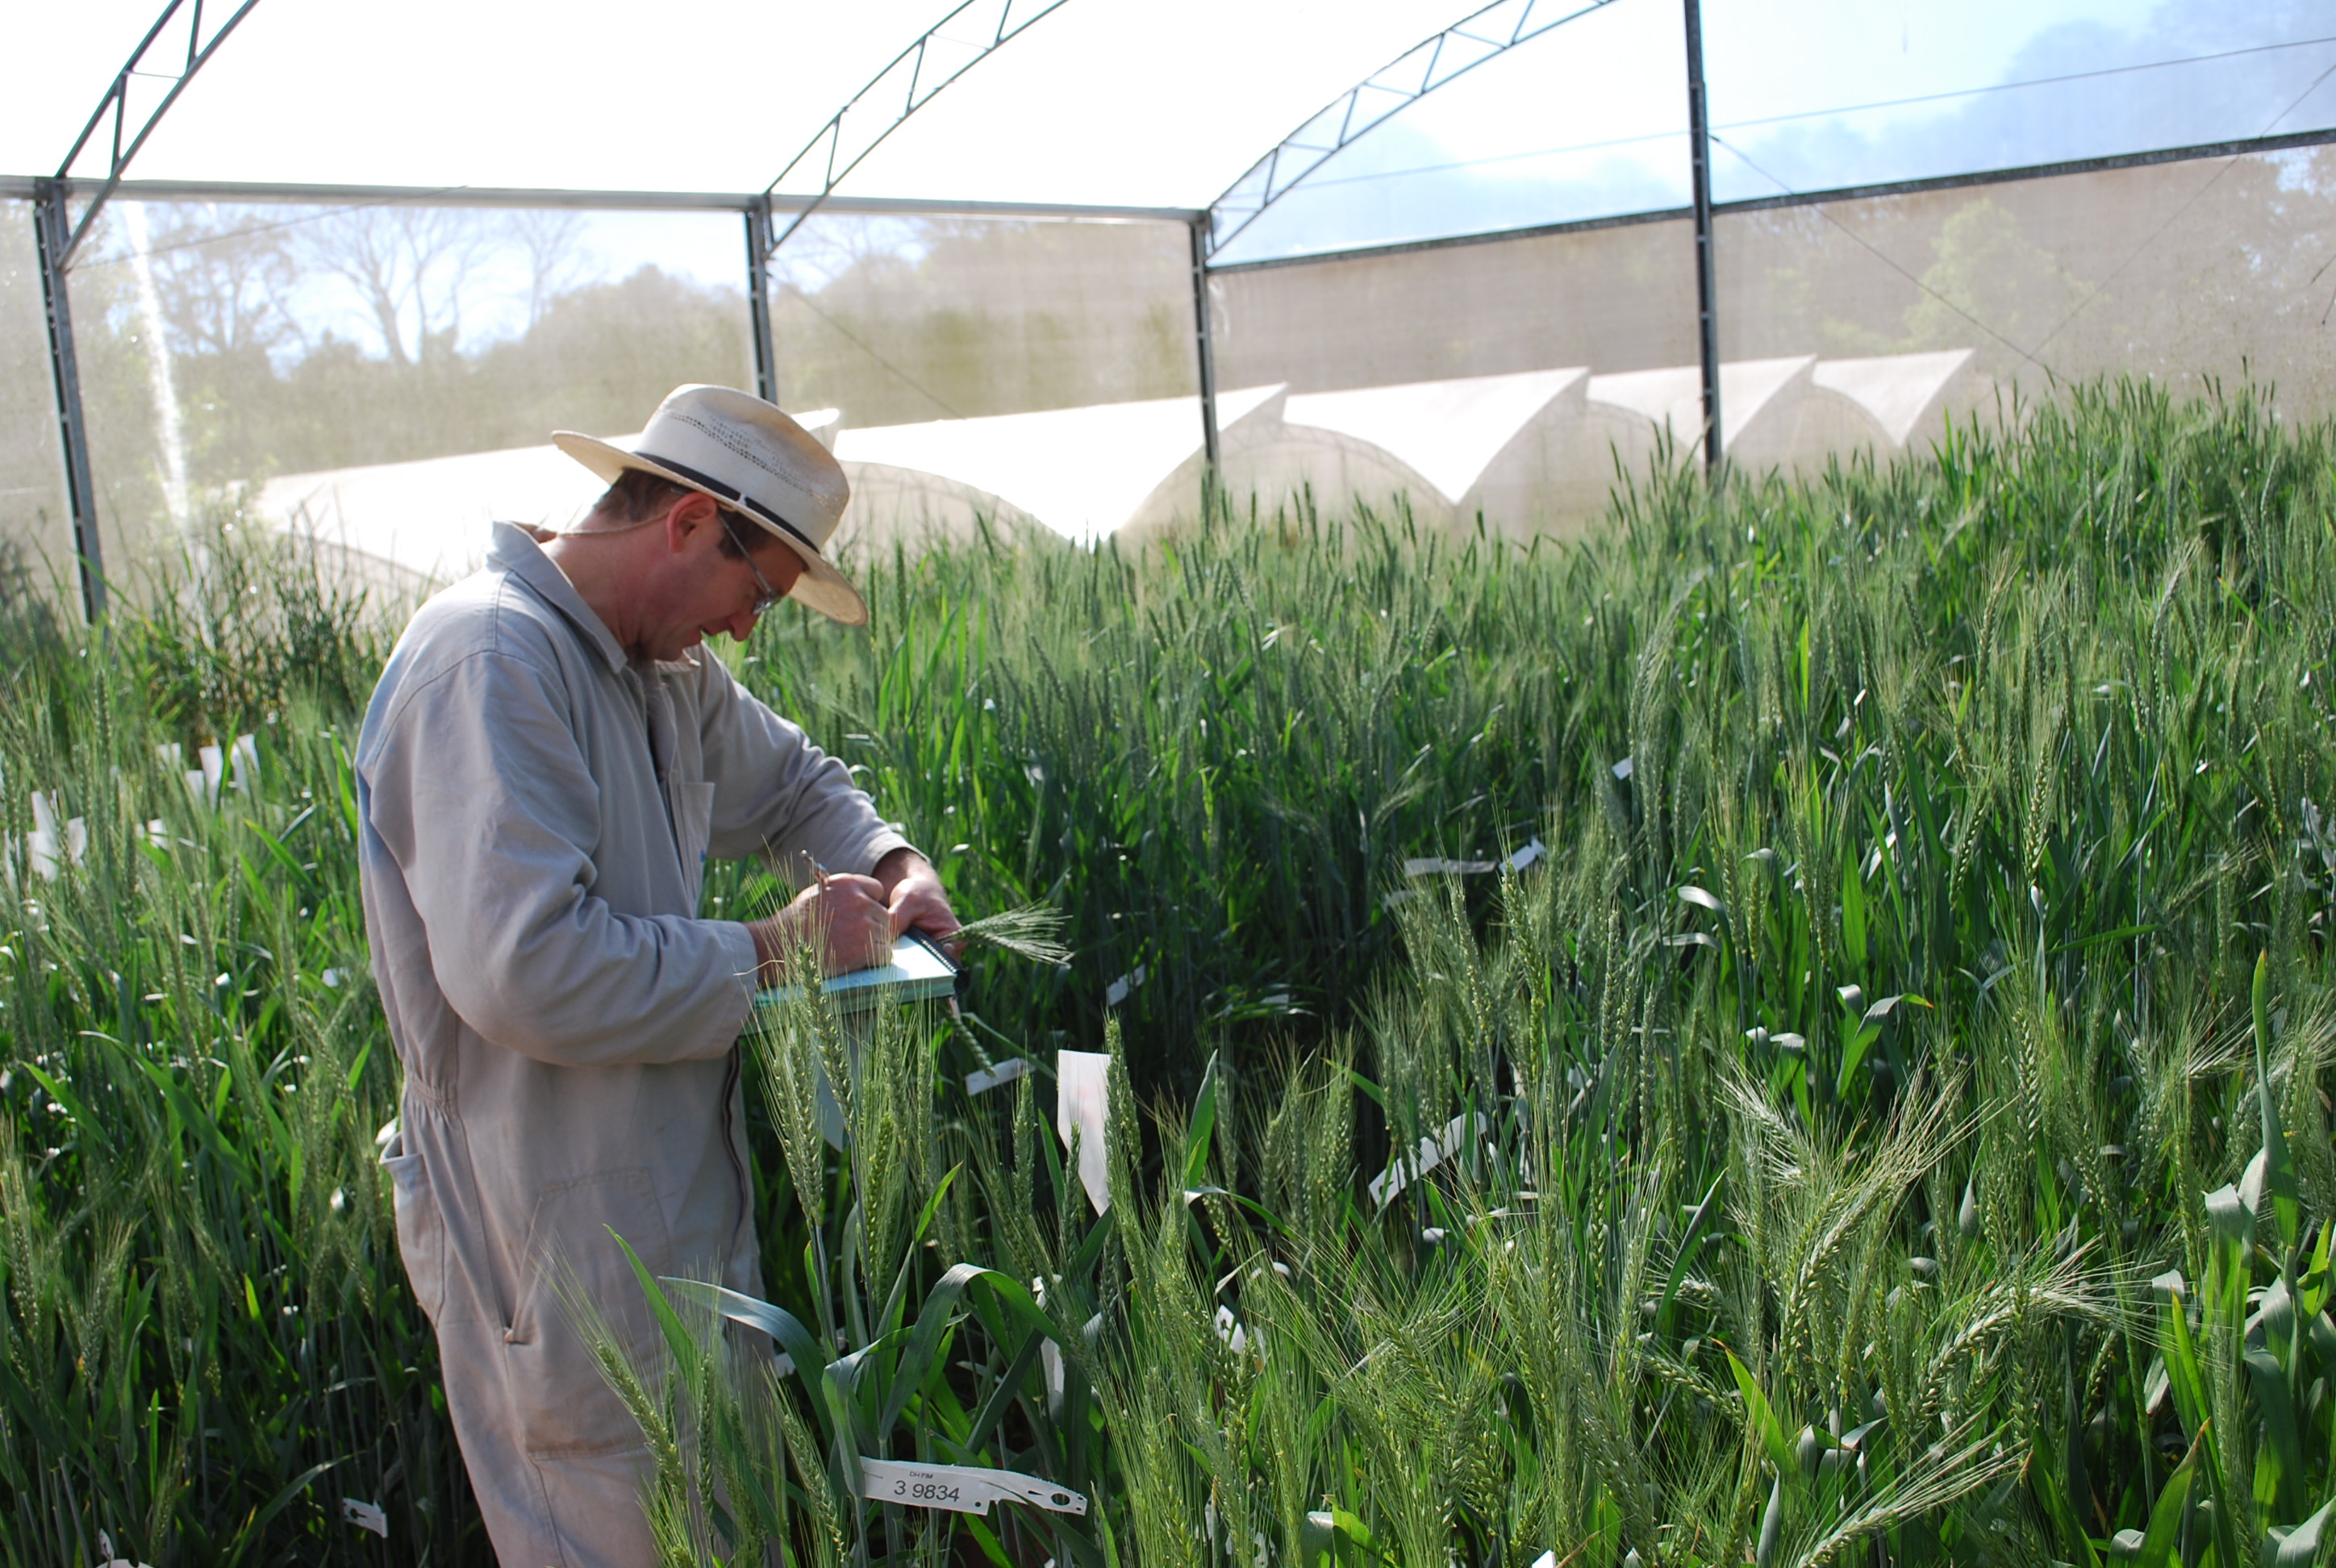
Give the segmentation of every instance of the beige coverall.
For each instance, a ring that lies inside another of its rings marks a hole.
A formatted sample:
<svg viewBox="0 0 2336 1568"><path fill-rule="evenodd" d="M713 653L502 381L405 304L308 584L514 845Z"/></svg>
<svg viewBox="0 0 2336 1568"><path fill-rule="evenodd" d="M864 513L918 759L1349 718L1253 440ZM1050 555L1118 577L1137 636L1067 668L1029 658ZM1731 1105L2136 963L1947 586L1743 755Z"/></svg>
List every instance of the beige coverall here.
<svg viewBox="0 0 2336 1568"><path fill-rule="evenodd" d="M436 1329L449 1409L492 1542L504 1568L630 1568L654 1561L638 1496L649 1462L638 1427L601 1378L552 1292L543 1260L562 1255L620 1333L646 1353L654 1332L639 1290L608 1230L624 1236L655 1274L715 1271L735 1289L759 1290L736 1041L749 1012L754 949L743 924L696 919L704 857L756 854L864 873L905 840L882 822L844 766L742 689L708 652L672 664L633 663L526 530L498 524L485 570L426 603L401 638L370 704L357 751L363 889L375 979L405 1075L400 1131L386 1151L401 1249L416 1297Z"/></svg>

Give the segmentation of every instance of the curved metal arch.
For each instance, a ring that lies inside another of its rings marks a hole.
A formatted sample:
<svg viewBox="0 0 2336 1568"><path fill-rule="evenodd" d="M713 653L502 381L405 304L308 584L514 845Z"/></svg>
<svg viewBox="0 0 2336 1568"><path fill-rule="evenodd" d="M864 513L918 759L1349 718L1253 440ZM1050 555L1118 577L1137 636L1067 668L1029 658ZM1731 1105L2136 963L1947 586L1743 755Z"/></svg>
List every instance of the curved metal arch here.
<svg viewBox="0 0 2336 1568"><path fill-rule="evenodd" d="M106 615L106 595L86 424L73 331L68 272L71 261L143 144L198 72L258 1L244 0L205 38L202 0L193 0L187 24L185 55L176 70L143 70L172 21L189 0L170 0L117 74L52 179L36 182L34 225L66 484L66 499L79 565L85 618L93 625ZM70 209L67 181L111 111L112 123L105 172L76 223ZM134 121L131 102L133 81L165 80L170 87Z"/></svg>
<svg viewBox="0 0 2336 1568"><path fill-rule="evenodd" d="M1065 4L1068 0L964 0L905 48L829 119L763 192L765 214L783 183L824 149L820 186L780 231L761 239L765 259L815 212L857 165L906 120L972 67ZM976 25L971 38L944 35L969 14Z"/></svg>
<svg viewBox="0 0 2336 1568"><path fill-rule="evenodd" d="M1614 0L1497 0L1418 44L1310 116L1232 183L1207 209L1205 246L1212 256L1330 157L1413 102L1482 64L1548 31L1612 4Z"/></svg>
<svg viewBox="0 0 2336 1568"><path fill-rule="evenodd" d="M203 30L204 0L193 0L188 26L184 61L175 72L141 70L168 26L188 0L170 0L111 84L58 169L55 179L61 182L73 177L73 168L111 112L112 122L108 163L101 186L63 242L56 265L66 268L137 152L192 79L259 0L245 0L205 39ZM157 79L170 82L169 88L131 129L130 101L132 79Z"/></svg>

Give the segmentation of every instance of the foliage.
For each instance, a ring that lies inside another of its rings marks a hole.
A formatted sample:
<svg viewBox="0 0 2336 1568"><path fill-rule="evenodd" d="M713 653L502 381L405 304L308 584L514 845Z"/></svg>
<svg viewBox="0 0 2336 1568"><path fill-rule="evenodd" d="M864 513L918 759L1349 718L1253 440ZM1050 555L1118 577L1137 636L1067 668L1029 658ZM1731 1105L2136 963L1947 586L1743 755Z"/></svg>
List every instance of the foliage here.
<svg viewBox="0 0 2336 1568"><path fill-rule="evenodd" d="M1563 563L1602 589L1573 617L1484 617L1445 663L1497 667L1526 734L1563 735L1547 786L1552 868L1506 879L1490 904L1448 888L1397 903L1401 963L1374 968L1352 1042L1280 1065L1224 1029L1186 1133L1163 1125L1157 1198L1123 1206L1125 1313L1087 1335L1096 1368L1104 1526L1138 1561L1308 1560L1329 1550L1390 1560L1821 1563L1877 1548L1899 1562L2090 1561L2129 1552L2194 1562L2316 1552L2336 1408L2308 1327L2323 1307L2330 1196L2325 1103L2328 722L2330 476L2324 433L2280 432L2245 398L2177 410L2135 388L2102 388L2033 413L2015 443L1965 433L1928 470L1837 472L1818 487L1742 484L1718 511L1682 482L1635 497L1619 537ZM1188 551L1240 615L1338 603L1337 539L1280 555L1253 534ZM1121 652L1150 577L1133 578L1134 610L1095 616L1093 664L1047 659L1052 689L1125 718L1082 754L1199 735L1198 720L1151 723ZM1440 599L1547 592L1534 568L1491 553L1439 579ZM909 755L878 781L948 794L949 752L895 723L871 729ZM1523 665L1485 653L1531 640L1572 678L1537 690ZM2254 1150L2283 1145L2265 1104L2310 1133L2226 1190ZM1270 888L1281 868L1250 848L1223 885ZM1021 1261L1005 1224L953 1255ZM1254 950L1222 925L1192 944L1233 964ZM2261 1206L2276 1242L2251 1251L2230 1240ZM1157 790L1112 794L1119 810L1164 814ZM1383 1208L1358 1175L1392 1179L1419 1165ZM1251 721L1214 744L1246 750L1274 728Z"/></svg>
<svg viewBox="0 0 2336 1568"><path fill-rule="evenodd" d="M962 1019L900 1014L853 1052L815 1012L770 1020L753 1096L766 1294L806 1335L790 1382L683 1285L638 1408L676 1433L729 1432L727 1450L676 1440L662 1497L676 1553L736 1555L729 1522L813 1557L926 1554L982 1543L850 1501L857 1456L991 1462L1080 1487L1089 1516L986 1522L1006 1561L1338 1561L1818 1562L1879 1550L1905 1562L2312 1559L2331 1466L2324 1237L2336 1203L2327 1103L2331 641L2336 641L2336 485L2327 430L2279 425L2247 394L2175 405L2144 387L2098 385L1950 441L1932 462L1727 487L1659 474L1579 546L1416 538L1398 518L1222 520L1146 562L998 542L863 565L879 638L774 614L735 667L855 765L975 912L1045 902L1070 916L1068 964L983 959ZM0 922L0 1561L93 1561L101 1529L133 1562L479 1559L482 1553L371 1157L397 1086L362 951L346 745L383 639L300 563L239 556L101 638L10 630L0 731L8 891ZM1103 1045L1118 1029L1114 1221L1095 1224L1049 1126L1051 1047ZM257 734L256 784L199 802L180 777L193 746ZM45 877L28 851L34 789L87 838ZM1406 858L1488 861L1539 834L1551 853L1522 873L1404 875ZM842 1085L849 1155L803 1128L810 1065ZM714 878L708 911L740 912L779 891L746 871ZM976 1098L961 1075L1017 1055L1039 1074ZM387 1543L342 1521L342 1497L385 1506Z"/></svg>
<svg viewBox="0 0 2336 1568"><path fill-rule="evenodd" d="M666 1337L648 1358L618 1341L591 1302L577 1302L609 1379L638 1416L660 1462L646 1505L668 1563L755 1561L775 1543L820 1563L939 1558L953 1516L867 1501L863 1459L892 1456L1035 1473L1076 1494L1092 1486L1094 1390L1087 1347L1116 1303L1105 1283L1116 1278L1112 1216L1091 1216L1037 1116L1032 1077L1019 1079L1008 1135L949 1112L933 1069L941 1040L923 1009L890 1008L847 1018L815 989L764 1008L750 1036L786 1165L811 1234L803 1256L811 1323L780 1307L705 1281L640 1279ZM1003 1511L965 1525L986 1555L1102 1564L1105 1548L1076 1516ZM979 1225L1011 1261L1007 1272L964 1261L930 1268L926 1251L959 1258ZM733 1323L757 1332L732 1344ZM1114 1151L1131 1174L1131 1148Z"/></svg>
<svg viewBox="0 0 2336 1568"><path fill-rule="evenodd" d="M476 1528L435 1377L435 1348L407 1292L375 1161L375 1129L394 1112L396 1069L370 986L357 894L346 733L306 701L289 702L259 726L256 787L223 790L216 811L190 791L140 684L125 635L113 659L69 659L60 673L19 672L0 723L9 796L8 908L0 951L0 1562L94 1564L113 1553L155 1563L273 1562L327 1542L337 1559L382 1563L454 1560ZM45 879L32 865L25 791L54 790L55 817L87 834L78 864ZM342 1523L343 1497L384 1506L394 1540L384 1542Z"/></svg>

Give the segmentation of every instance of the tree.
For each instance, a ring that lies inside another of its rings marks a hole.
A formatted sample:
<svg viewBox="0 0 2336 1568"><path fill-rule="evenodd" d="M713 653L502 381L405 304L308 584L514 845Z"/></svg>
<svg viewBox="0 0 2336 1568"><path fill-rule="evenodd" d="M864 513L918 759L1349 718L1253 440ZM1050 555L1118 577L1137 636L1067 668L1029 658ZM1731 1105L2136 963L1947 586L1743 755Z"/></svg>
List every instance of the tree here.
<svg viewBox="0 0 2336 1568"><path fill-rule="evenodd" d="M354 209L336 213L302 229L297 250L305 268L335 276L346 283L369 317L391 363L403 368L458 351L465 291L492 243L494 225L486 215L462 209L396 206Z"/></svg>
<svg viewBox="0 0 2336 1568"><path fill-rule="evenodd" d="M1914 350L1970 346L1976 340L1990 362L2011 353L2020 357L2015 370L2035 362L2027 358L2084 302L2088 289L2060 265L2057 256L2029 239L2013 215L1983 196L1962 207L1946 220L1933 244L1935 259L1921 277L1926 291L1905 314L1906 345Z"/></svg>
<svg viewBox="0 0 2336 1568"><path fill-rule="evenodd" d="M484 348L475 358L475 405L482 446L514 446L542 443L553 428L570 428L613 435L639 428L660 399L676 385L694 382L750 384L752 360L743 291L696 283L647 265L624 278L569 289L552 297L530 332Z"/></svg>
<svg viewBox="0 0 2336 1568"><path fill-rule="evenodd" d="M173 352L239 358L257 354L272 355L297 341L298 328L283 304L295 273L287 235L287 210L272 208L223 209L210 203L200 207L159 209L170 216L151 232L150 255L166 317L175 338Z"/></svg>
<svg viewBox="0 0 2336 1568"><path fill-rule="evenodd" d="M507 221L508 236L527 255L530 277L526 324L530 331L540 323L554 299L585 282L590 258L582 248L583 220L581 213L567 209L535 209L511 212Z"/></svg>

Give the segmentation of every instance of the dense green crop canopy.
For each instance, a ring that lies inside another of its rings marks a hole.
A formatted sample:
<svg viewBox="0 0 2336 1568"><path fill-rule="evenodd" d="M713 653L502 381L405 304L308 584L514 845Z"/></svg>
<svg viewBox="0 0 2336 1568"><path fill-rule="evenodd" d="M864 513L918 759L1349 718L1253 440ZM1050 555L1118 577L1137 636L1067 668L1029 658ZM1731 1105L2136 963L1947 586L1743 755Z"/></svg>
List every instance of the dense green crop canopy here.
<svg viewBox="0 0 2336 1568"><path fill-rule="evenodd" d="M765 1301L657 1281L663 1335L606 1358L658 1456L650 1514L678 1563L779 1541L793 1559L1124 1563L1734 1563L2316 1561L2336 1469L2328 930L2336 893L2336 443L2239 394L2186 404L2107 384L1954 434L1932 459L1806 481L1642 475L1592 538L1523 548L1374 516L1220 515L1145 558L986 541L863 563L873 635L781 611L725 657L847 763L937 863L968 914L1046 906L1067 918L1066 963L1025 914L979 953L962 1015L903 1009L854 1036L813 996L771 1014L749 1043ZM13 587L0 640L0 1563L135 1563L484 1562L423 1321L401 1270L374 1144L399 1091L357 911L349 740L394 622L218 516L202 570L88 638ZM859 1458L1011 1470L1078 1493L1085 1514L1007 1502L986 1515L871 1502ZM1058 1049L1106 1053L1108 1209L1099 1215L1052 1114ZM757 911L782 890L746 867L709 881L709 917ZM829 1138L814 1086L845 1085Z"/></svg>

